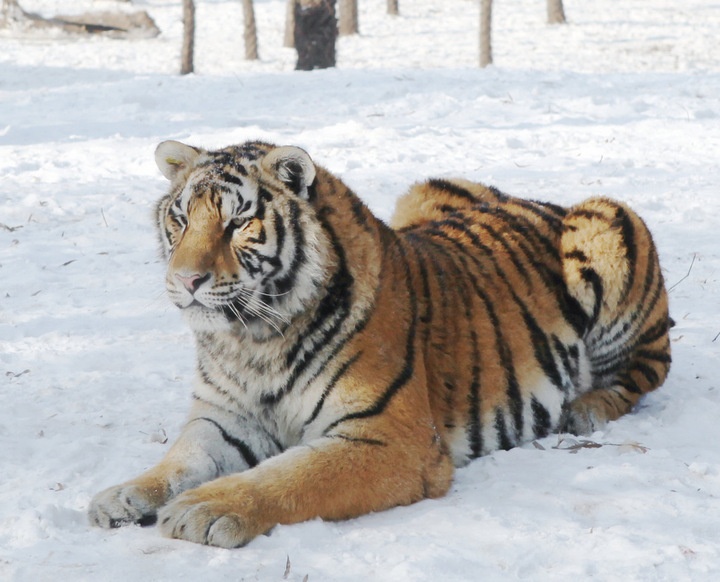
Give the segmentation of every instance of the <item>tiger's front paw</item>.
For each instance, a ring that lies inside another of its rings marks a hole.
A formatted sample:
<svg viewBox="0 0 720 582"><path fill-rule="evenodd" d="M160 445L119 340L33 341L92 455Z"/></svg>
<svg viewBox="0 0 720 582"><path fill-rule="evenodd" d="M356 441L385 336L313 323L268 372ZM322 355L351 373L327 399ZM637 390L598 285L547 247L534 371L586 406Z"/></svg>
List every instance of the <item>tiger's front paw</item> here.
<svg viewBox="0 0 720 582"><path fill-rule="evenodd" d="M236 491L223 492L219 494L208 491L206 486L183 493L160 510L158 514L158 524L163 534L169 537L230 549L240 547L245 545L264 530L258 527L257 521L251 517L247 502L243 503L243 494Z"/></svg>
<svg viewBox="0 0 720 582"><path fill-rule="evenodd" d="M155 513L159 504L157 500L157 491L149 491L137 485L124 484L109 488L99 493L92 499L88 512L89 521L91 525L106 528L114 528L133 523L138 523L145 525L153 523L155 519Z"/></svg>

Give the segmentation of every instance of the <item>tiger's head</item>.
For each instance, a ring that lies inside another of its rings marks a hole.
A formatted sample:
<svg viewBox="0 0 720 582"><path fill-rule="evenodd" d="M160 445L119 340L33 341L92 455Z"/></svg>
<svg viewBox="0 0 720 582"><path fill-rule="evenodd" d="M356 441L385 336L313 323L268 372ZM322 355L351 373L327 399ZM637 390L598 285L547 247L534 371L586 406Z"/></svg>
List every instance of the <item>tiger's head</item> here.
<svg viewBox="0 0 720 582"><path fill-rule="evenodd" d="M157 204L157 222L164 256L168 262L166 288L172 302L180 308L191 327L203 332L224 329L248 330L255 335L265 336L280 332L316 298L327 278L332 262L328 238L313 208L315 167L308 154L297 147L276 147L262 142L252 142L215 151L199 149L174 141L165 141L157 147L155 157L158 167L171 184L170 190Z"/></svg>

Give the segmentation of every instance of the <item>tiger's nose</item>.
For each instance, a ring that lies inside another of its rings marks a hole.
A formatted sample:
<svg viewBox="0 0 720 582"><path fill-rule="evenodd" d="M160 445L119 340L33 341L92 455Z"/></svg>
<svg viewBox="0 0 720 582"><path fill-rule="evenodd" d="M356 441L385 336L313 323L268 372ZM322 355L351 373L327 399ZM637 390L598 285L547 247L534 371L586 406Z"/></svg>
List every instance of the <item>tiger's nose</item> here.
<svg viewBox="0 0 720 582"><path fill-rule="evenodd" d="M192 295L198 290L201 285L207 281L211 277L210 273L207 273L204 275L195 274L188 276L181 275L176 273L175 276L184 286Z"/></svg>

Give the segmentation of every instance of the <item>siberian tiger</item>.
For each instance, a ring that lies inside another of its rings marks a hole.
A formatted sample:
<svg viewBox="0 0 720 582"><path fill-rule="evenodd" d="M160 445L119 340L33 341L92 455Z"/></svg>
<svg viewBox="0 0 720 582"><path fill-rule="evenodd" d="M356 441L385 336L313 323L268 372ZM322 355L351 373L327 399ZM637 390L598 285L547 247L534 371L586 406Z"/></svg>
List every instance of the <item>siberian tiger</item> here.
<svg viewBox="0 0 720 582"><path fill-rule="evenodd" d="M181 310L196 337L197 369L190 416L176 443L158 465L132 480L97 494L89 509L90 523L104 527L155 520L167 536L228 548L241 546L280 523L287 524L315 518L342 519L446 494L455 468L481 455L560 431L588 433L630 411L641 396L663 383L670 365L667 296L654 243L643 221L624 204L601 197L568 208L515 198L470 181L436 179L415 185L399 202L390 227L379 220L339 179L315 164L304 150L254 142L210 152L168 140L157 147L156 161L172 187L157 205L157 224L167 267L166 287L170 298Z"/></svg>

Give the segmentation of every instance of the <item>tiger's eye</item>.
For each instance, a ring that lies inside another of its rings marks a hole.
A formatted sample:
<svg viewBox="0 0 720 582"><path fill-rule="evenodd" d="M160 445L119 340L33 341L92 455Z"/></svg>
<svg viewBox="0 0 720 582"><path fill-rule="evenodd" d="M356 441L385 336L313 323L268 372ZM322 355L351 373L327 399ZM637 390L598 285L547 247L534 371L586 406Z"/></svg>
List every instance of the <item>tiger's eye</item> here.
<svg viewBox="0 0 720 582"><path fill-rule="evenodd" d="M237 231L244 231L249 225L252 219L245 217L236 217L231 220L228 225L227 229L231 234Z"/></svg>

